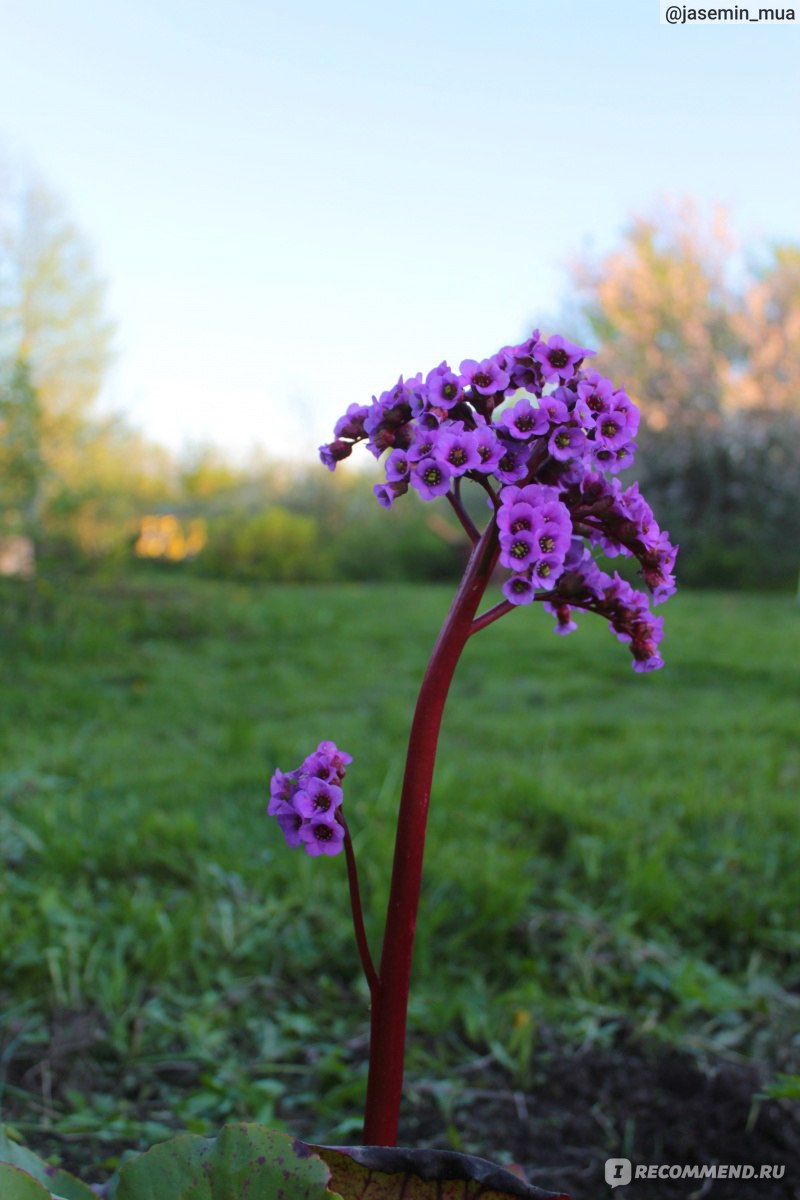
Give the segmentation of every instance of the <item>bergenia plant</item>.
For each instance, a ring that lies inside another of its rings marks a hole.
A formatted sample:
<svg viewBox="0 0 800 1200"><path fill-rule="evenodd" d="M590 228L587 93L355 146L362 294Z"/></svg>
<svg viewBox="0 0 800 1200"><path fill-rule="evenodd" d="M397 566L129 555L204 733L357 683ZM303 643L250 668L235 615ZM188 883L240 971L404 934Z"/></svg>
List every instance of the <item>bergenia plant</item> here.
<svg viewBox="0 0 800 1200"><path fill-rule="evenodd" d="M413 716L399 809L393 871L380 963L375 967L365 935L354 853L344 813L343 782L351 757L325 740L296 769L272 775L268 813L277 819L288 845L314 856L333 856L345 851L356 940L371 997L371 1032L364 1137L367 1145L395 1146L401 1097L411 962L421 884L426 822L439 730L448 689L461 652L469 638L516 609L537 602L554 617L556 634L574 633L578 614L588 611L606 619L615 637L629 648L634 671L647 672L661 667L662 621L650 609L674 593L675 549L635 484L623 488L617 474L633 462L639 412L623 388L583 364L595 353L556 334L545 341L536 330L523 344L504 348L485 361L465 360L455 372L445 361L426 374L403 380L367 405L352 404L336 424L334 440L321 448L321 459L333 471L361 440L384 465L385 480L373 488L378 502L388 509L412 488L427 502L442 497L452 508L472 546L466 569L430 657ZM636 559L646 591L598 565L597 555ZM464 504L468 485L484 493L486 521L477 523ZM502 600L480 612L481 600L498 567L502 575Z"/></svg>
<svg viewBox="0 0 800 1200"><path fill-rule="evenodd" d="M273 773L268 807L289 845L319 859L345 853L357 947L371 996L371 1034L363 1147L319 1147L253 1124L227 1125L215 1139L183 1133L122 1165L118 1178L93 1189L42 1160L0 1130L0 1195L3 1200L90 1200L97 1194L121 1200L193 1200L201 1195L225 1200L270 1195L299 1200L441 1200L442 1195L479 1200L487 1194L517 1200L565 1200L485 1161L450 1151L396 1149L413 944L421 884L426 822L438 738L447 691L467 639L516 609L538 601L554 617L556 633L571 634L581 611L604 616L617 639L628 646L636 672L659 669L662 622L649 609L672 594L675 551L635 484L624 489L617 473L632 463L639 413L624 389L583 365L594 353L556 335L545 341L535 331L528 340L482 361L465 360L455 372L444 361L427 374L398 383L367 406L353 404L335 426L335 440L321 448L321 459L332 471L361 440L384 465L385 480L374 487L378 502L388 508L412 488L425 500L446 499L472 547L464 574L431 654L412 722L398 817L393 870L380 964L375 967L365 932L353 847L344 814L343 782L352 758L331 741L322 741L297 769ZM646 591L598 565L598 554L636 559ZM504 598L479 612L486 588L499 568ZM465 487L475 488L480 505L465 506Z"/></svg>

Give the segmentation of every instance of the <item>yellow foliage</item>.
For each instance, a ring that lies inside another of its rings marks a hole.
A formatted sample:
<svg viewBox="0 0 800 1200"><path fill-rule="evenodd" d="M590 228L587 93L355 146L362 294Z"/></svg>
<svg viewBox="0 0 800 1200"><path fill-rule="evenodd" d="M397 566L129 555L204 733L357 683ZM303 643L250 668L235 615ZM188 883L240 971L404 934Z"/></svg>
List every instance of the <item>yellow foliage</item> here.
<svg viewBox="0 0 800 1200"><path fill-rule="evenodd" d="M149 515L142 518L138 537L133 549L139 557L181 562L184 558L196 556L205 546L207 539L206 522L201 518L190 519L185 529L180 520L173 513L162 515Z"/></svg>

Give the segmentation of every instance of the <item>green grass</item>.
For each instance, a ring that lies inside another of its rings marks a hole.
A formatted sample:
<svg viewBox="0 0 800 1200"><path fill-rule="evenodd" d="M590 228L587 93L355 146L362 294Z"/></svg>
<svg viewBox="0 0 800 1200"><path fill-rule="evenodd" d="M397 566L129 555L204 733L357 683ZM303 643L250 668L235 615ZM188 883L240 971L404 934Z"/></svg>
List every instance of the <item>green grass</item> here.
<svg viewBox="0 0 800 1200"><path fill-rule="evenodd" d="M367 996L352 943L342 860L316 861L289 851L264 811L266 781L274 767L291 768L324 737L354 754L345 789L373 942L379 941L406 738L416 691L451 589L415 586L242 586L155 576L132 581L0 590L6 640L0 715L0 1114L28 1133L83 1136L97 1145L139 1144L176 1125L207 1132L229 1117L246 1117L341 1141L356 1132L364 1084ZM409 1078L443 1078L466 1058L490 1052L523 1082L547 1046L612 1042L622 1029L674 1041L686 1048L776 1062L797 1025L800 935L797 930L800 613L789 595L682 594L666 606L665 671L641 677L600 620L584 617L577 635L557 639L544 612L520 609L474 638L460 663L446 715L433 798L411 1012Z"/></svg>

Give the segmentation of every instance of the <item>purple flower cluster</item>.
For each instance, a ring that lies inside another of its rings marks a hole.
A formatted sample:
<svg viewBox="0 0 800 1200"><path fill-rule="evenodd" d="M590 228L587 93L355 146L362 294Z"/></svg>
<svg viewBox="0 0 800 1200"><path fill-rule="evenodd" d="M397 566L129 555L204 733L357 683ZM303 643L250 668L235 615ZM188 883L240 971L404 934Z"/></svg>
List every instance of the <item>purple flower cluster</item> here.
<svg viewBox="0 0 800 1200"><path fill-rule="evenodd" d="M343 848L345 827L339 816L342 803L342 782L348 764L352 762L351 756L340 750L330 741L322 741L314 752L305 759L299 768L286 773L276 769L270 781L270 799L267 810L268 815L275 816L289 846L293 848L302 844L310 856L338 854Z"/></svg>
<svg viewBox="0 0 800 1200"><path fill-rule="evenodd" d="M362 440L376 458L384 457L385 481L374 486L376 497L387 508L412 487L427 501L446 494L457 506L463 479L475 481L489 494L498 528L500 562L511 572L502 588L507 601L516 606L542 599L558 617L558 633L573 631L572 608L582 608L604 614L617 636L631 647L635 670L649 670L663 665L656 647L661 637L661 622L651 615L647 596L615 576L606 575L594 564L589 547L611 555L634 555L655 604L676 590L672 573L676 552L635 485L623 490L615 475L633 462L640 413L623 388L582 365L594 352L555 335L544 341L536 330L522 345L506 347L487 360L464 360L456 373L445 361L430 372L398 383L367 406L353 404L335 426L335 440L319 449L322 460L331 470Z"/></svg>

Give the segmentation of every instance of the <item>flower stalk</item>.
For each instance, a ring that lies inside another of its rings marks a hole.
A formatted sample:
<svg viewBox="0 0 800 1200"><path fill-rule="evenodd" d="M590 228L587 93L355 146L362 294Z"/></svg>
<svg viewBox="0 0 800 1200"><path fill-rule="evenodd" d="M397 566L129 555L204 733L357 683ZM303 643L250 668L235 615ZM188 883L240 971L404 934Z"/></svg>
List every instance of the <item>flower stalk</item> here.
<svg viewBox="0 0 800 1200"><path fill-rule="evenodd" d="M364 1132L364 1144L396 1145L403 1075L408 1001L415 930L420 894L427 817L440 725L451 681L462 651L473 630L473 620L497 560L498 544L496 521L493 516L473 550L452 605L439 634L422 683L411 728L399 811L392 877L377 988L373 992L368 1080Z"/></svg>
<svg viewBox="0 0 800 1200"><path fill-rule="evenodd" d="M447 695L459 658L469 638L516 608L537 602L557 620L553 631L562 636L576 631L575 612L590 612L605 618L617 639L629 647L635 672L659 670L663 621L649 610L675 592L673 569L677 552L635 483L623 488L617 475L633 461L640 413L625 390L583 364L595 353L556 334L545 341L536 329L521 345L504 347L486 361L464 360L456 374L445 361L428 373L399 382L367 406L353 403L335 426L334 441L320 448L320 458L331 471L362 441L377 459L384 458L385 481L374 486L376 501L387 509L412 489L426 502L445 496L471 545L471 553L455 597L435 643L419 693L409 739L380 965L376 971L366 938L354 852L343 813L343 782L351 757L332 742L323 742L292 772L274 771L267 812L276 818L288 845L318 857L345 851L356 944L372 1000L364 1142L387 1146L396 1144L403 1078L408 1002L428 811L438 739ZM637 559L646 591L600 568L598 554ZM483 490L491 514L481 533L461 497L465 480ZM477 616L480 603L497 563L504 567L503 599Z"/></svg>

